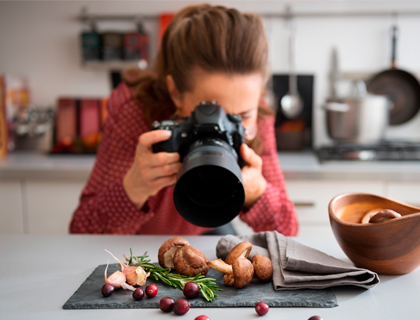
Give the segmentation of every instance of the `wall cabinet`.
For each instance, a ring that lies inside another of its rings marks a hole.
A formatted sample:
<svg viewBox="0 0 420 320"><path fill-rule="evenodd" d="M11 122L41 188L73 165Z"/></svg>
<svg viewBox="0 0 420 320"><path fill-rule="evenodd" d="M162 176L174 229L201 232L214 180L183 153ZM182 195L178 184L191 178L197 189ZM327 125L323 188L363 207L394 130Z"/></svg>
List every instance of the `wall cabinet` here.
<svg viewBox="0 0 420 320"><path fill-rule="evenodd" d="M286 184L289 196L295 205L300 227L298 236L311 237L331 237L333 236L329 221L328 210L328 204L333 197L339 194L349 192L361 192L372 193L382 195L386 195L385 183L380 181L344 181L342 182L330 181L298 180L300 181L288 180ZM251 228L237 218L233 223L239 234L244 234L252 232Z"/></svg>
<svg viewBox="0 0 420 320"><path fill-rule="evenodd" d="M14 179L0 181L0 234L10 233L19 234L27 233L34 234L67 234L72 215L77 206L81 191L86 183L85 179L74 179L73 181L48 179ZM332 232L330 226L328 212L328 203L336 195L348 192L366 192L385 196L409 204L420 207L420 182L353 181L297 180L286 180L288 195L295 205L300 226L299 236L308 237L332 237ZM254 233L252 229L238 218L232 222L239 235Z"/></svg>
<svg viewBox="0 0 420 320"><path fill-rule="evenodd" d="M330 226L328 211L328 205L332 198L340 194L350 192L361 192L372 193L385 196L385 183L378 181L347 181L343 182L321 181L312 181L287 181L286 184L290 199L294 202L300 224L299 236L314 236L315 232L317 236L328 237L333 236Z"/></svg>
<svg viewBox="0 0 420 320"><path fill-rule="evenodd" d="M388 197L406 204L412 205L420 208L420 182L390 182L386 184L386 193Z"/></svg>
<svg viewBox="0 0 420 320"><path fill-rule="evenodd" d="M22 189L21 184L19 180L7 180L3 181L0 181L0 234L12 233L15 234L24 234L24 223L23 208Z"/></svg>
<svg viewBox="0 0 420 320"><path fill-rule="evenodd" d="M85 181L54 181L32 180L25 181L28 222L28 233L33 234L64 234L68 233L69 224L71 220L72 215L78 204L78 200L85 183Z"/></svg>
<svg viewBox="0 0 420 320"><path fill-rule="evenodd" d="M66 181L56 180L4 180L0 182L0 234L22 234L26 233L33 234L67 234L72 215L78 204L78 201L81 191L85 184L85 180Z"/></svg>

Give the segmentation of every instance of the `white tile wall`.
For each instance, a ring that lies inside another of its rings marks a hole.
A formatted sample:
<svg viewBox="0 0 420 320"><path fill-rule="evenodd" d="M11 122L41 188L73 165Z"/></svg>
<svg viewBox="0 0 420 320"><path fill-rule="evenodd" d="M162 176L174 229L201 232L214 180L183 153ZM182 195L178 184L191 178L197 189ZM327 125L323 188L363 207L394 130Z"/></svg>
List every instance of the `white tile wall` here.
<svg viewBox="0 0 420 320"><path fill-rule="evenodd" d="M83 27L75 18L85 4L89 7L90 12L100 14L156 14L163 11L174 11L195 1L62 1L47 2L37 1L19 2L0 2L0 72L28 75L30 81L34 103L40 105L53 105L59 95L100 96L109 94L110 88L109 77L106 71L95 71L83 69L80 65L78 35ZM314 116L316 145L329 143L325 128L324 114L320 107L328 92L328 78L329 58L334 45L338 50L341 69L346 72L359 71L379 71L389 67L390 51L389 29L394 20L391 15L380 17L330 17L316 18L300 17L295 20L297 41L297 71L315 74L315 109ZM420 11L420 1L343 1L339 0L321 1L211 1L205 1L236 7L241 10L262 13L283 12L287 3L291 4L293 11L300 12L341 11ZM420 15L399 16L397 20L400 28L400 40L398 46L398 54L399 66L411 72L420 72ZM287 72L287 45L285 21L281 19L268 18L264 20L270 44L271 67L273 72ZM409 123L388 130L387 136L420 139L420 115ZM157 47L156 34L157 23L152 21L146 25L151 35L151 48L154 53ZM100 29L127 29L132 25L128 23L108 23L99 24Z"/></svg>

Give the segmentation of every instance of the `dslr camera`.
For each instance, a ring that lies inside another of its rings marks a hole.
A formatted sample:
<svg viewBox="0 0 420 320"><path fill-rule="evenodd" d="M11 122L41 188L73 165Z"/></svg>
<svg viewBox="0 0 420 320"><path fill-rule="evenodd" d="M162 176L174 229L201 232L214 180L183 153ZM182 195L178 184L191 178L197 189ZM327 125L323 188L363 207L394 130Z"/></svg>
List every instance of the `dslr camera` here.
<svg viewBox="0 0 420 320"><path fill-rule="evenodd" d="M223 108L214 101L210 102L203 101L197 106L190 116L179 120L167 120L152 123L152 130L164 129L173 132L168 140L157 143L152 146L154 152L179 152L182 166L178 174L173 196L175 206L182 217L189 222L197 226L214 228L226 224L239 214L244 204L245 194L241 174L241 168L244 164L239 151L241 145L244 141L245 128L241 124L241 117L235 114L226 114Z"/></svg>

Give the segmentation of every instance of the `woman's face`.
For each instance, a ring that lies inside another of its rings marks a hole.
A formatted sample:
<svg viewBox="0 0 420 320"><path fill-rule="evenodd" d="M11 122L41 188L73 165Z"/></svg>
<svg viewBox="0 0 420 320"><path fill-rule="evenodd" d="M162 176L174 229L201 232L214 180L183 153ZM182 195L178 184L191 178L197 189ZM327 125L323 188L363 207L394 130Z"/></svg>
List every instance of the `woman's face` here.
<svg viewBox="0 0 420 320"><path fill-rule="evenodd" d="M247 128L247 133L246 138L250 140L255 137L258 108L263 86L263 78L261 74L257 73L244 75L240 74L231 75L223 73L210 73L202 71L196 71L193 78L194 84L193 89L188 92L180 94L177 92L172 79L168 79L168 88L175 104L178 110L178 115L185 117L189 116L198 104L202 101L215 101L224 108L227 113L234 113L242 116L242 125Z"/></svg>

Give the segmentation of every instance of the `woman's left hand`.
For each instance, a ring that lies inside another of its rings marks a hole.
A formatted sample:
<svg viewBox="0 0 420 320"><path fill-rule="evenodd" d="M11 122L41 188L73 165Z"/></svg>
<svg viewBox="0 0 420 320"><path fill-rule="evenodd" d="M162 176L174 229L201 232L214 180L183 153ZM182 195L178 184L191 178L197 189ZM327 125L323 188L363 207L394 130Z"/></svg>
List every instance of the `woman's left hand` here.
<svg viewBox="0 0 420 320"><path fill-rule="evenodd" d="M245 144L242 144L240 150L241 155L246 165L241 169L242 179L245 191L245 202L244 207L248 209L263 195L266 189L267 184L265 179L262 174L262 161L261 157Z"/></svg>

